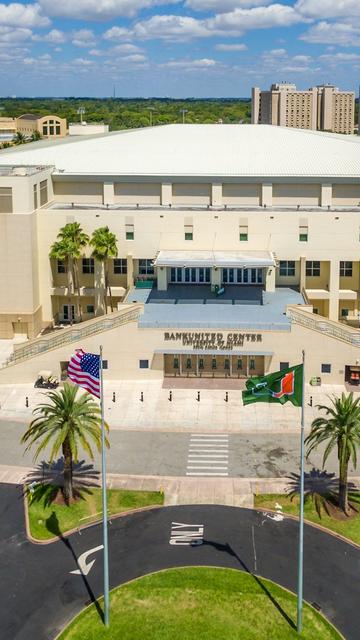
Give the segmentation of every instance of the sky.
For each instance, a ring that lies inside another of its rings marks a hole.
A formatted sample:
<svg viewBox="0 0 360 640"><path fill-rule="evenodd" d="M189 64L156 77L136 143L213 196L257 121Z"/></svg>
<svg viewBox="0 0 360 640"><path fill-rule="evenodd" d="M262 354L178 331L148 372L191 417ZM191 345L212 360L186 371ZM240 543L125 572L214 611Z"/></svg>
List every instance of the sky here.
<svg viewBox="0 0 360 640"><path fill-rule="evenodd" d="M344 89L357 91L360 80L360 0L198 0L44 0L4 3L0 1L0 96L83 96L106 97L112 95L115 87L116 97L250 97L252 85L267 89L272 82L289 81L304 89L328 81Z"/></svg>

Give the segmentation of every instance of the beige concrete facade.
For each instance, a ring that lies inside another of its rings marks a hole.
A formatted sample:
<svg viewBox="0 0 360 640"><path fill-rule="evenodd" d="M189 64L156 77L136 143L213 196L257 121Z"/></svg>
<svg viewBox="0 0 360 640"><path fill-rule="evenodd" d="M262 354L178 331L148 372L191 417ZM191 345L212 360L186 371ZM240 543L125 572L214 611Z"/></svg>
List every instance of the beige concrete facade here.
<svg viewBox="0 0 360 640"><path fill-rule="evenodd" d="M280 126L327 131L346 134L353 134L355 123L355 93L350 91L341 91L333 85L326 85L315 87L305 91L297 90L295 84L272 84L270 91L262 91L255 86L252 90L252 114L251 123L256 124L270 124Z"/></svg>
<svg viewBox="0 0 360 640"><path fill-rule="evenodd" d="M38 132L43 138L59 138L67 136L67 125L66 120L55 115L50 115L42 116L34 114L24 114L16 119L16 130L26 136L31 136L34 132Z"/></svg>

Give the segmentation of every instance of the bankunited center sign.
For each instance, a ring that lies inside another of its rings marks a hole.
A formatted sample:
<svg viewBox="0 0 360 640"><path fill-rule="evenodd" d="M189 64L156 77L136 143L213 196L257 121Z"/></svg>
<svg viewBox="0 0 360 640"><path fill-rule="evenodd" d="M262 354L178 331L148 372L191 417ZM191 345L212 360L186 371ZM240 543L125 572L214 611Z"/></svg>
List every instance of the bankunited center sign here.
<svg viewBox="0 0 360 640"><path fill-rule="evenodd" d="M240 333L238 332L225 334L221 332L214 333L210 332L164 332L164 340L168 342L181 342L183 346L189 346L195 349L224 350L231 350L235 347L242 347L245 342L258 343L262 341L262 335L253 333Z"/></svg>

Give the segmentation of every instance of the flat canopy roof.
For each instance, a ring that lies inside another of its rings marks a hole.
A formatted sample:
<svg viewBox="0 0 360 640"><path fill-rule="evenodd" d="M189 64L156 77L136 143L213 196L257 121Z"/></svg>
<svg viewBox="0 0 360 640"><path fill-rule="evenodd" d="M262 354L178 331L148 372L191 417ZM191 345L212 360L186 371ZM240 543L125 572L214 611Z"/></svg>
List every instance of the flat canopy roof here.
<svg viewBox="0 0 360 640"><path fill-rule="evenodd" d="M275 259L271 251L249 251L245 252L235 251L189 251L159 251L154 261L154 265L158 267L230 267L244 268L253 267L267 267L276 265Z"/></svg>

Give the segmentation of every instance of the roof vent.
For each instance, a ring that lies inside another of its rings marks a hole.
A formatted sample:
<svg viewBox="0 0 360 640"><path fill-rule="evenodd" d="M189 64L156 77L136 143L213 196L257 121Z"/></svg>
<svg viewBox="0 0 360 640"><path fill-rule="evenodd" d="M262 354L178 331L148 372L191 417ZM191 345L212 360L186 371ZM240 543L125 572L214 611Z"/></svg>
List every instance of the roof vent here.
<svg viewBox="0 0 360 640"><path fill-rule="evenodd" d="M14 167L13 170L13 175L18 176L26 176L27 174L27 168L25 167Z"/></svg>

